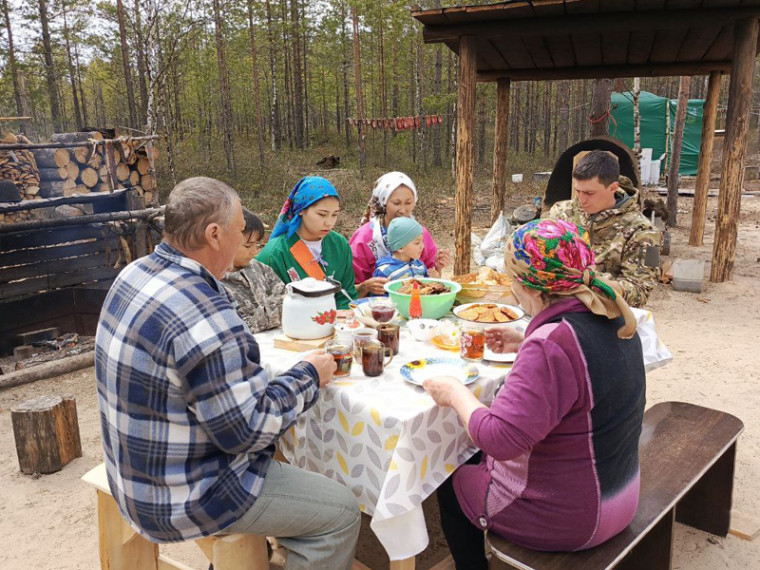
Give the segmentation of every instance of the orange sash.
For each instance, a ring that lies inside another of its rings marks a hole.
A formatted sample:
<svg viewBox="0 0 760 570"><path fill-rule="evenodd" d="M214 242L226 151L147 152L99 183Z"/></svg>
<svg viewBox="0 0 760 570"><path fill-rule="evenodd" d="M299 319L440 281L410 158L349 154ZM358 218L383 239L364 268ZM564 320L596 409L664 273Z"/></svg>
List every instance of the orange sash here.
<svg viewBox="0 0 760 570"><path fill-rule="evenodd" d="M324 281L325 275L319 263L314 257L312 253L301 239L297 240L289 250L297 262L309 277Z"/></svg>

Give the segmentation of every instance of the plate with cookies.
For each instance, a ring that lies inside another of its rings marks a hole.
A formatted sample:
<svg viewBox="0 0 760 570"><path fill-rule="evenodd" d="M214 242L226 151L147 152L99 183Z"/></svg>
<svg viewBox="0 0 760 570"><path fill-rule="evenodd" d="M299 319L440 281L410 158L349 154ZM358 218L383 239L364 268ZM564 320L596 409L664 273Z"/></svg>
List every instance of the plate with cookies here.
<svg viewBox="0 0 760 570"><path fill-rule="evenodd" d="M524 332L526 326L525 317L525 313L521 308L511 305L495 303L470 303L457 306L453 312L461 324L483 329L506 326Z"/></svg>

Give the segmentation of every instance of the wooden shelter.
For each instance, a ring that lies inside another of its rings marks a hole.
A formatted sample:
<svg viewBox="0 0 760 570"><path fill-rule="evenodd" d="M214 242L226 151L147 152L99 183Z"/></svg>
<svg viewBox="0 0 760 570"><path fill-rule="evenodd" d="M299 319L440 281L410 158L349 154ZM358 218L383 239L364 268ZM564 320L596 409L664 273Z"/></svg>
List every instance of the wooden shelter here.
<svg viewBox="0 0 760 570"><path fill-rule="evenodd" d="M716 107L720 86L720 74L731 73L718 214L712 260L711 281L721 282L730 278L735 255L747 133L749 126L754 59L758 51L758 19L760 15L760 0L514 0L498 4L413 11L413 16L422 23L425 43L443 43L459 55L455 238L455 273L469 272L473 174L474 112L477 81L497 81L497 97L493 195L494 208L503 209L508 141L509 93L511 81L691 75L710 74L692 226L703 228L716 112L709 111Z"/></svg>

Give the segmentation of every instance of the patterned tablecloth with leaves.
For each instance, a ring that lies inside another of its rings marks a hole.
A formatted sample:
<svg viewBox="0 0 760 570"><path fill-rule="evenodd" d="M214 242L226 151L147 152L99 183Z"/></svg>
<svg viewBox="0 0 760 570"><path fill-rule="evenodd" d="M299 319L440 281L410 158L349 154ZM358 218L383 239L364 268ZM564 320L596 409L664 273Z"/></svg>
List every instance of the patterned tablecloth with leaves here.
<svg viewBox="0 0 760 570"><path fill-rule="evenodd" d="M439 349L429 343L416 342L402 327L399 353L380 377L365 377L360 364L354 363L350 376L331 382L322 393L318 402L281 438L281 449L289 462L302 468L321 473L348 486L356 495L362 511L372 516L371 527L393 560L402 560L416 555L427 547L428 535L421 504L454 470L472 456L476 451L461 421L452 409L438 407L423 389L404 380L400 372L402 365L414 360L439 357L458 358L458 353ZM635 310L647 371L662 366L673 358L657 336L651 311ZM509 371L510 365L478 363L480 377L469 387L480 401L490 404L498 387ZM301 358L297 353L273 348L273 340L279 330L257 334L263 364L272 366L275 361L274 370L285 370Z"/></svg>
<svg viewBox="0 0 760 570"><path fill-rule="evenodd" d="M401 366L416 359L432 357L458 358L458 353L441 350L428 343L417 342L402 328L399 353L380 377L365 377L360 364L354 363L351 375L332 382L322 393L318 403L300 418L281 440L281 449L289 462L302 468L321 473L344 484L353 490L363 512L372 516L371 526L393 561L412 557L426 548L428 539L421 503L457 468L477 451L453 409L438 407L422 388L405 381L400 374ZM498 386L509 370L509 366L477 364L481 376L469 387L482 402L490 403ZM263 362L280 361L279 367L296 362L297 354L273 348L272 331L255 335L260 344Z"/></svg>

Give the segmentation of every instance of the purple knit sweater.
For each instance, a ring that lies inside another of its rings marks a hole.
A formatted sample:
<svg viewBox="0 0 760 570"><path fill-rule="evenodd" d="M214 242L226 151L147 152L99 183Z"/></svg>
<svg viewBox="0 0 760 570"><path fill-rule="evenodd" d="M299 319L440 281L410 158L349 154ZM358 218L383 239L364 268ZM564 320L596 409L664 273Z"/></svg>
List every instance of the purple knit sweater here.
<svg viewBox="0 0 760 570"><path fill-rule="evenodd" d="M454 474L454 489L465 514L477 527L489 529L517 544L534 549L571 551L593 547L616 535L630 523L637 509L639 489L638 443L644 407L645 376L640 339L618 340L616 332L623 322L593 315L575 298L549 306L532 320L509 377L489 409L479 409L472 415L468 427L475 444L484 452L480 464L463 466Z"/></svg>

